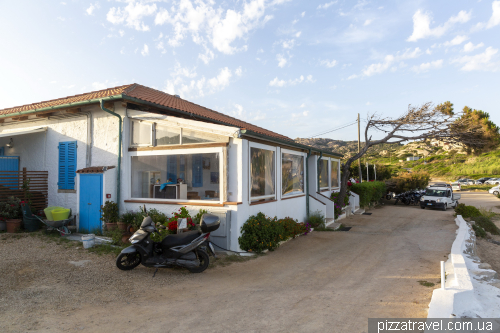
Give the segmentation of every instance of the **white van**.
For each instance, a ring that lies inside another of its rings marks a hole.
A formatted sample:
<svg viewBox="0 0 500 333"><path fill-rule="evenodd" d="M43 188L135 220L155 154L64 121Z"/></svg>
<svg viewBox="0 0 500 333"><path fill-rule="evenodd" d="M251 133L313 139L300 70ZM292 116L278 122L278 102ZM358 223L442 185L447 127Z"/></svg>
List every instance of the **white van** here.
<svg viewBox="0 0 500 333"><path fill-rule="evenodd" d="M420 201L420 205L421 209L430 208L440 208L441 210L445 210L449 207L455 208L459 204L458 200L461 198L461 194L453 193L452 187L446 184L440 184L437 186L431 186L427 188L425 194L421 197Z"/></svg>

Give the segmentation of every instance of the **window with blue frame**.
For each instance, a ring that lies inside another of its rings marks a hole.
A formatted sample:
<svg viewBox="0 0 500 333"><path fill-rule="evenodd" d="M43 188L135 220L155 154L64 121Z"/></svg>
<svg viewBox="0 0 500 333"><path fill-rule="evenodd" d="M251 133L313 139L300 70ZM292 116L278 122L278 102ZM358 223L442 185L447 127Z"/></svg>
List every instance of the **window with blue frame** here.
<svg viewBox="0 0 500 333"><path fill-rule="evenodd" d="M58 147L59 153L58 182L58 189L63 190L75 190L75 181L77 165L77 141L69 141L67 142L60 142Z"/></svg>

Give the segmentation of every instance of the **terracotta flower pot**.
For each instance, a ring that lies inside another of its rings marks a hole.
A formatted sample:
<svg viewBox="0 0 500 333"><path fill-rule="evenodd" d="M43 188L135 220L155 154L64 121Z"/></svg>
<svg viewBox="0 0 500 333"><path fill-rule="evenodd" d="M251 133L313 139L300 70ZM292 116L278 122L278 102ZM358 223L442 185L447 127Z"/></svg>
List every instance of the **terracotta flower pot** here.
<svg viewBox="0 0 500 333"><path fill-rule="evenodd" d="M129 243L129 241L130 235L126 235L122 236L122 240L121 238L122 243Z"/></svg>
<svg viewBox="0 0 500 333"><path fill-rule="evenodd" d="M126 231L127 230L127 226L126 223L122 222L117 222L118 229L122 231Z"/></svg>
<svg viewBox="0 0 500 333"><path fill-rule="evenodd" d="M115 230L117 227L117 223L106 223L106 229L109 231Z"/></svg>
<svg viewBox="0 0 500 333"><path fill-rule="evenodd" d="M6 222L7 232L10 233L15 233L20 229L22 220L20 219L7 219Z"/></svg>
<svg viewBox="0 0 500 333"><path fill-rule="evenodd" d="M129 224L126 228L126 231L131 234L132 234L136 231L135 230L134 226L130 225Z"/></svg>

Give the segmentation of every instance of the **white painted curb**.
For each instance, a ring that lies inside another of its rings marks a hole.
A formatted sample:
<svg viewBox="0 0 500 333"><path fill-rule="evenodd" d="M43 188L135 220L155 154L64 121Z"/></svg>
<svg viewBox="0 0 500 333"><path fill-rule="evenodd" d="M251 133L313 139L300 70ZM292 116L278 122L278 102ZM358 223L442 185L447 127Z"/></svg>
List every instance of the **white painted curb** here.
<svg viewBox="0 0 500 333"><path fill-rule="evenodd" d="M446 280L445 289L435 289L429 306L428 318L455 318L456 313L463 313L482 309L481 305L477 301L474 294L474 289L470 275L465 262L464 254L475 242L475 235L468 223L459 214L455 220L459 227L456 238L451 249L450 259L446 263L446 272L447 276Z"/></svg>

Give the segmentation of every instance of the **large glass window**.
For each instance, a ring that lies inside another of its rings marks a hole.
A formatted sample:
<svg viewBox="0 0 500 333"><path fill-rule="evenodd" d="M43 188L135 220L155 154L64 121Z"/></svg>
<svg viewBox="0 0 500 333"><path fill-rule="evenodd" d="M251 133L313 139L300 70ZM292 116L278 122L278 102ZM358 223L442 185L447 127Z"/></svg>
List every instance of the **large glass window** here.
<svg viewBox="0 0 500 333"><path fill-rule="evenodd" d="M319 177L319 187L322 188L327 188L329 187L328 182L329 184L328 169L328 160L326 159L322 159L318 162L319 164L319 171L318 169Z"/></svg>
<svg viewBox="0 0 500 333"><path fill-rule="evenodd" d="M196 131L188 129L183 129L182 132L182 143L185 144L207 143L210 142L218 142L225 141L224 137L211 133Z"/></svg>
<svg viewBox="0 0 500 333"><path fill-rule="evenodd" d="M148 198L178 200L199 200L220 201L220 180L219 153L205 153L201 154L186 154L166 155L144 156L131 156L132 162L131 196L134 198Z"/></svg>
<svg viewBox="0 0 500 333"><path fill-rule="evenodd" d="M282 196L300 194L304 193L304 156L286 153L282 153Z"/></svg>
<svg viewBox="0 0 500 333"><path fill-rule="evenodd" d="M156 146L167 145L173 145L180 144L181 129L180 128L168 127L156 124L156 135L155 140L156 138Z"/></svg>
<svg viewBox="0 0 500 333"><path fill-rule="evenodd" d="M331 187L334 188L339 187L339 161L336 160L332 160L331 163Z"/></svg>
<svg viewBox="0 0 500 333"><path fill-rule="evenodd" d="M252 201L271 199L275 198L275 152L270 150L262 149L251 147L250 152L250 172L251 178L250 182L251 188L251 195Z"/></svg>
<svg viewBox="0 0 500 333"><path fill-rule="evenodd" d="M152 131L152 124L138 121L131 121L132 128L131 129L132 133L131 138L131 145L136 146L144 146L151 145Z"/></svg>

